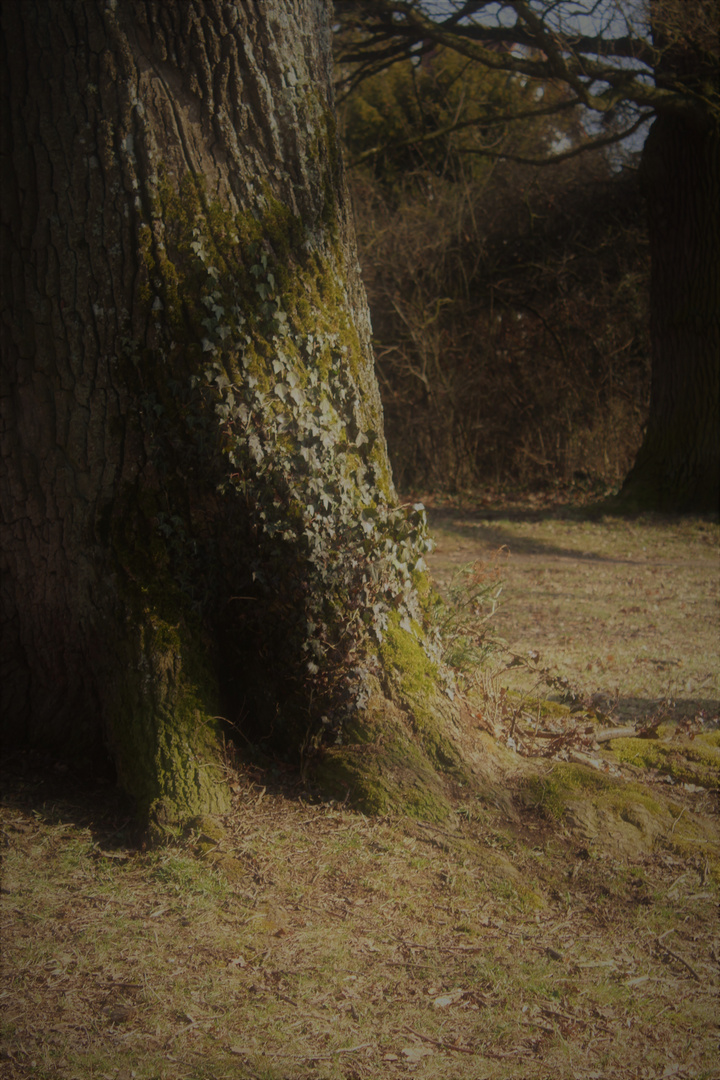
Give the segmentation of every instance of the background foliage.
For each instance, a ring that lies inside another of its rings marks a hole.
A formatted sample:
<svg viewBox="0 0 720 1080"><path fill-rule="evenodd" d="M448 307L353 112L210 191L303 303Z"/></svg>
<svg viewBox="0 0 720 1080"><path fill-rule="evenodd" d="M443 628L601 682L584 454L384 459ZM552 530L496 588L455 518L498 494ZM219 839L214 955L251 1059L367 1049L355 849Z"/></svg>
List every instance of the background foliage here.
<svg viewBox="0 0 720 1080"><path fill-rule="evenodd" d="M341 105L341 115L364 276L372 312L376 353L391 456L399 488L451 490L485 484L573 483L611 489L627 474L641 441L649 397L650 365L648 314L649 255L642 196L632 155L612 159L602 150L587 152L549 168L497 157L538 158L550 151L579 146L586 134L562 109L562 89L504 72L482 72L457 55L437 49L417 63L401 62L351 88ZM545 101L554 114L527 117Z"/></svg>

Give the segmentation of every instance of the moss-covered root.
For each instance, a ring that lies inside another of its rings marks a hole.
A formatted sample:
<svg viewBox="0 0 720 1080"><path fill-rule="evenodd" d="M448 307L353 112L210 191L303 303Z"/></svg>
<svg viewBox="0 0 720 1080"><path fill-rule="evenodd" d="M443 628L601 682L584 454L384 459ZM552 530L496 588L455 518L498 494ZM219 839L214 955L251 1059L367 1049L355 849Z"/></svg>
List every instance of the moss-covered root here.
<svg viewBox="0 0 720 1080"><path fill-rule="evenodd" d="M707 823L665 795L638 783L624 781L582 765L558 763L547 773L531 777L526 781L525 798L527 804L560 821L586 843L614 857L641 858L658 846L664 846L687 855L702 852L714 868L718 864L720 849L717 834L707 828Z"/></svg>
<svg viewBox="0 0 720 1080"><path fill-rule="evenodd" d="M349 801L362 810L374 813L399 812L428 820L441 820L450 813L450 790L459 784L472 786L478 779L472 767L471 754L467 758L462 749L460 717L462 704L447 693L440 666L429 658L423 646L419 627L402 628L398 616L392 615L378 651L381 676L370 680L368 706L344 727L342 744L326 749L316 772L316 781L331 795Z"/></svg>
<svg viewBox="0 0 720 1080"><path fill-rule="evenodd" d="M150 841L159 842L176 834L192 815L225 812L229 807L229 796L222 766L222 749L217 714L217 690L199 645L180 619L174 626L152 611L136 612L123 649L125 663L112 674L112 709L108 721L108 733L121 787L133 799L139 821L148 825Z"/></svg>
<svg viewBox="0 0 720 1080"><path fill-rule="evenodd" d="M326 749L315 773L315 780L326 793L340 800L345 800L364 812L378 814L401 812L427 820L443 820L451 810L441 775L413 733L408 718L401 709L377 688L362 715L362 723L347 732L344 744Z"/></svg>

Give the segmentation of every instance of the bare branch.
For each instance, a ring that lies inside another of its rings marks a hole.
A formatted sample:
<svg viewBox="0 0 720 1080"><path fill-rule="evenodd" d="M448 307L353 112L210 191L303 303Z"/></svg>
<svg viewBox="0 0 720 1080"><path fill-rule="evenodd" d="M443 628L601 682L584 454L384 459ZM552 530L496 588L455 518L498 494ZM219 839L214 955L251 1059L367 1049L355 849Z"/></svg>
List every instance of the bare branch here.
<svg viewBox="0 0 720 1080"><path fill-rule="evenodd" d="M511 161L521 164L539 166L554 165L571 159L590 150L603 148L621 142L636 132L640 127L651 119L653 114L650 110L641 114L631 126L617 133L586 139L579 145L569 150L545 157L531 158L504 152L471 148L457 148L455 152L461 154L470 154Z"/></svg>
<svg viewBox="0 0 720 1080"><path fill-rule="evenodd" d="M481 15L487 17L489 5L482 2L460 4L444 19L432 19L415 0L365 0L352 22L360 36L339 54L340 63L372 65L356 72L353 83L402 59L425 54L435 46L445 47L490 70L511 72L544 81L556 79L568 85L579 102L595 112L609 113L625 100L640 108L684 116L702 124L717 123L720 116L719 67L717 47L714 52L703 22L692 42L680 15L677 27L668 17L663 24L663 35L652 40L635 32L626 18L623 35L596 34L587 36L550 27L547 16L563 5L548 0L540 15L526 0L507 0L503 10L512 10L516 17L512 25L480 22ZM681 51L683 63L667 62L672 49ZM717 8L717 0L708 0L708 7Z"/></svg>
<svg viewBox="0 0 720 1080"><path fill-rule="evenodd" d="M388 151L433 142L459 131L476 128L483 126L504 124L526 119L532 119L555 115L574 109L581 103L574 97L545 107L534 108L514 113L487 114L468 120L455 122L444 127L435 129L429 132L416 135L401 141L395 140L364 151L348 164L351 169L369 159Z"/></svg>

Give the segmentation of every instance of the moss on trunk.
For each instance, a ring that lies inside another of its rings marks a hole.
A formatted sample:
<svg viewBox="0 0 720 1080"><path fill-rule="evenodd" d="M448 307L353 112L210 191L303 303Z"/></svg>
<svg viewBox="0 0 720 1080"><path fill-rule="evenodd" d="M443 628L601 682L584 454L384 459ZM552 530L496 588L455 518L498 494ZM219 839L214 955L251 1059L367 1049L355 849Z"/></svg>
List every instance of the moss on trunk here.
<svg viewBox="0 0 720 1080"><path fill-rule="evenodd" d="M334 246L318 251L300 222L274 197L263 197L260 210L233 215L206 197L202 180L188 175L176 189L160 168L151 221L142 224L145 303L156 323L151 350L134 343L126 350L126 378L142 378L142 424L152 482L117 505L114 517L113 550L134 614L125 672L109 718L111 738L122 781L145 813L158 800L165 818L218 808L224 800L208 760L217 759L216 715L253 717L247 733L294 757L302 746L324 747L318 778L336 793L348 791L367 810L401 806L423 815L442 816L448 807L436 770L460 770L460 755L445 730L451 707L419 597L425 585L423 555L429 546L423 508L396 508L376 407L362 389L366 359L349 311L341 254Z"/></svg>
<svg viewBox="0 0 720 1080"><path fill-rule="evenodd" d="M59 670L68 688L63 714L43 706L57 742L101 730L141 814L166 823L224 807L218 715L291 760L311 745L324 757L320 772L337 789L341 775L368 806L413 805L424 814L444 812L442 771L461 768L450 723L452 710L418 593L428 542L422 507L397 507L382 429L382 414L332 107L331 39L326 6L314 0L227 5L130 0L120 5L67 0L48 6L31 1L2 11L5 34L47 58L28 93L42 116L52 100L72 101L57 139L17 119L18 136L28 137L24 161L52 163L15 178L15 204L36 185L39 222L58 217L66 268L46 296L54 251L46 234L11 224L11 249L29 293L11 297L15 324L37 310L37 325L54 327L39 348L30 331L14 338L7 396L21 418L48 412L44 448L31 424L18 427L11 459L31 463L2 507L6 520L25 520L27 476L35 479L36 547L13 537L17 571L2 616L11 633L13 715L34 716L41 693L25 689L38 674L48 685ZM48 560L44 514L57 505L57 552ZM57 645L41 623L47 610L61 633ZM25 116L25 90L14 93L10 113ZM38 601L27 602L27 582L43 579ZM46 655L31 658L24 643L40 639ZM13 84L25 88L26 56ZM49 579L61 585L48 604ZM80 725L73 703L84 702ZM57 417L46 403L62 402Z"/></svg>

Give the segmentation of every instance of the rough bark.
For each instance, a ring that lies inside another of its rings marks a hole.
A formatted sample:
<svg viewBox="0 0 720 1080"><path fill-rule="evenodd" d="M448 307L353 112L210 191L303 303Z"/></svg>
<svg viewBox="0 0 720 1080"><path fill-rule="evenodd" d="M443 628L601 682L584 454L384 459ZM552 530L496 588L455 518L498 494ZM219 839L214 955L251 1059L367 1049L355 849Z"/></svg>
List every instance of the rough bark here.
<svg viewBox="0 0 720 1080"><path fill-rule="evenodd" d="M2 322L2 722L5 741L84 754L110 752L122 783L143 814L172 820L227 804L220 763L219 715L244 727L247 739L322 754L326 782L341 791L354 785L368 804L381 809L401 791L433 786L434 767L460 767L457 752L439 731L452 720L424 628L418 593L425 538L421 513L396 510L372 365L369 319L357 263L331 101L329 19L325 0L182 0L28 0L2 6L3 317ZM380 767L381 746L390 747L391 766ZM445 701L445 721L427 704Z"/></svg>
<svg viewBox="0 0 720 1080"><path fill-rule="evenodd" d="M651 294L652 387L648 425L635 465L625 481L620 498L628 505L666 511L717 512L720 499L720 134L716 126L691 125L687 120L661 114L655 121L643 152L642 175L647 200L652 261Z"/></svg>

